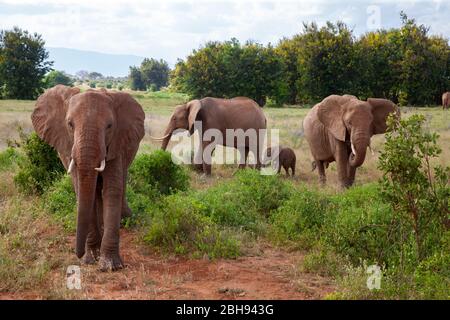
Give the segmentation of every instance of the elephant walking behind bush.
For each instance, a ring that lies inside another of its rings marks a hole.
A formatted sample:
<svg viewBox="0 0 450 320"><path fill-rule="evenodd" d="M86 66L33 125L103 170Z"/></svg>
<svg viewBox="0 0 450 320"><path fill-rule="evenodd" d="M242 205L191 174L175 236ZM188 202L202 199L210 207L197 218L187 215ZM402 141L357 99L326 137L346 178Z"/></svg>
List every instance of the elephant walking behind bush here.
<svg viewBox="0 0 450 320"><path fill-rule="evenodd" d="M264 141L264 135L260 134L261 130L265 130L267 123L266 118L261 108L256 102L249 98L243 97L238 97L231 99L223 99L207 97L200 100L193 100L185 104L176 107L171 117L167 126L163 137L153 139L162 140L162 149L166 150L171 137L175 130L180 129L188 130L190 135L194 134L194 131L198 129L194 124L197 122L201 124L200 141L199 148L195 155L195 162L200 170L209 176L211 173L211 154L214 150L215 146L220 145L236 148L240 151L241 155L240 167L245 167L248 157L249 152L253 151L256 161L256 167L259 168L261 164L262 152L262 148ZM207 134L213 132L209 129L216 129L213 131L221 135L212 137ZM234 136L229 137L227 133L230 130L234 130ZM210 149L207 153L203 151Z"/></svg>
<svg viewBox="0 0 450 320"><path fill-rule="evenodd" d="M339 184L343 187L350 187L354 182L357 168L362 165L365 159L367 149L370 145L371 135L384 133L387 129L386 120L390 112L400 116L398 108L393 102L383 99L370 98L366 101L362 101L351 95L331 95L313 107L304 119L303 124L306 139L309 145L311 153L314 159L314 163L318 170L321 183L326 183L325 165L336 160Z"/></svg>

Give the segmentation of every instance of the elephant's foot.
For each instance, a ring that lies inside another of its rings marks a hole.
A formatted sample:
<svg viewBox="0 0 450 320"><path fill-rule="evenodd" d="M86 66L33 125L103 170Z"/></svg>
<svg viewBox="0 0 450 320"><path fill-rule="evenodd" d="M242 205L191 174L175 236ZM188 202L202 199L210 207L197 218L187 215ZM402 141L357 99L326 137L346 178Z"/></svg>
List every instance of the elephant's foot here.
<svg viewBox="0 0 450 320"><path fill-rule="evenodd" d="M95 247L96 248L86 248L86 251L84 255L81 260L82 264L90 265L94 264L99 260L100 252L99 248Z"/></svg>
<svg viewBox="0 0 450 320"><path fill-rule="evenodd" d="M123 268L124 266L121 258L119 254L115 253L116 254L102 254L100 257L99 263L99 267L100 271L104 272L111 271L116 271Z"/></svg>
<svg viewBox="0 0 450 320"><path fill-rule="evenodd" d="M193 168L196 172L203 172L203 165L201 164L195 164L194 163Z"/></svg>

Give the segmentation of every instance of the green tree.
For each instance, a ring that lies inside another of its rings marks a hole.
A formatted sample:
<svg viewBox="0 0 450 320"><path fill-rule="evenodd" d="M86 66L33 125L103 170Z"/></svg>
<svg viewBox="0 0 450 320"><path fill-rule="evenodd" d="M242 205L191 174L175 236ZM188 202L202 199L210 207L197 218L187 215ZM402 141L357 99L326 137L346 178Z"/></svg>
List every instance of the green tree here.
<svg viewBox="0 0 450 320"><path fill-rule="evenodd" d="M88 75L88 79L93 80L99 80L104 78L104 77L101 73L97 72L93 71L95 72L90 72Z"/></svg>
<svg viewBox="0 0 450 320"><path fill-rule="evenodd" d="M332 23L328 21L325 26L319 29L316 23L304 24L304 30L300 42L300 47L298 59L298 70L299 74L298 85L298 90L301 102L318 101L331 94L357 94L358 83L356 81L359 77L355 54L354 38L351 30L343 22Z"/></svg>
<svg viewBox="0 0 450 320"><path fill-rule="evenodd" d="M423 25L418 25L414 19L409 19L406 14L402 12L401 17L403 25L400 30L401 36L400 43L402 54L400 85L401 94L400 101L403 104L426 104L434 102L438 103L443 87L447 87L449 83L449 75L450 49L447 40L437 37L428 37L429 28Z"/></svg>
<svg viewBox="0 0 450 320"><path fill-rule="evenodd" d="M132 90L141 91L146 90L145 85L142 79L142 75L140 71L137 67L133 66L130 67L130 72L128 77L130 85L130 87Z"/></svg>
<svg viewBox="0 0 450 320"><path fill-rule="evenodd" d="M359 40L357 44L357 57L359 60L359 93L363 98L372 97L380 97L390 99L398 103L399 94L400 90L399 86L401 75L401 65L402 57L400 45L401 32L397 29L393 29L388 31L382 30L365 34Z"/></svg>
<svg viewBox="0 0 450 320"><path fill-rule="evenodd" d="M3 95L8 98L21 99L35 99L42 91L42 80L44 76L51 68L53 62L48 61L49 56L48 52L44 49L45 42L38 33L31 34L15 26L12 30L6 30L0 31L0 83L3 82Z"/></svg>
<svg viewBox="0 0 450 320"><path fill-rule="evenodd" d="M208 96L228 98L239 96L246 96L253 99L263 106L267 97L272 98L281 103L287 94L286 86L283 81L284 64L271 45L266 47L251 41L242 46L236 38L225 42L209 42L199 49L192 52L185 61L179 61L176 66L171 79L172 86L181 89L192 97L199 98Z"/></svg>
<svg viewBox="0 0 450 320"><path fill-rule="evenodd" d="M151 58L152 59L145 58L142 63L140 67L141 77L145 87L150 88L150 87L154 88L154 91L160 90L160 88L168 85L168 81L170 69L168 63L162 59L158 61L158 60Z"/></svg>
<svg viewBox="0 0 450 320"><path fill-rule="evenodd" d="M72 78L63 72L58 70L54 70L50 72L44 77L43 83L45 88L50 88L55 86L56 85L60 84L68 86L73 86L74 82Z"/></svg>
<svg viewBox="0 0 450 320"><path fill-rule="evenodd" d="M276 48L276 52L281 58L284 63L285 67L283 80L286 85L287 93L288 96L286 97L288 104L295 104L299 102L298 91L298 81L300 76L298 69L298 60L301 42L302 35L295 35L292 39L286 38L282 39L279 43Z"/></svg>

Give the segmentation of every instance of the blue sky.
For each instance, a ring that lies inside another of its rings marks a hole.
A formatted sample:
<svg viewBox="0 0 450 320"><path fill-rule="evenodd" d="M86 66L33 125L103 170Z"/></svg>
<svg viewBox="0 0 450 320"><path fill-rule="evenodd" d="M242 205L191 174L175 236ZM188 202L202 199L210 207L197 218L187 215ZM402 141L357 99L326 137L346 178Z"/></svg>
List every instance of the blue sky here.
<svg viewBox="0 0 450 320"><path fill-rule="evenodd" d="M208 40L224 40L235 37L242 41L251 39L265 44L269 42L277 43L280 38L292 35L302 30L302 22L316 21L321 26L328 20L333 21L342 20L354 29L357 35L378 27L387 28L400 26L399 12L403 10L410 16L431 27L431 32L450 38L450 0L428 0L332 1L311 0L279 1L237 1L233 0L187 1L180 0L164 1L118 0L44 0L40 1L26 0L0 0L0 29L9 29L16 25L24 29L42 34L49 47L62 47L118 54L130 54L148 57L164 58L173 64L177 58L182 58Z"/></svg>

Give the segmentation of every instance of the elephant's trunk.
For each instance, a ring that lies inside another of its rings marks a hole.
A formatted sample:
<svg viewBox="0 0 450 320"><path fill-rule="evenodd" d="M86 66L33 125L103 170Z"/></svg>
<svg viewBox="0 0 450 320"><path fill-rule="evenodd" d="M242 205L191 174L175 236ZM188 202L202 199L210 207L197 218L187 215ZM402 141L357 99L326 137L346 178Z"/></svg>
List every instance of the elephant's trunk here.
<svg viewBox="0 0 450 320"><path fill-rule="evenodd" d="M164 133L164 139L162 141L161 149L164 150L166 150L169 142L171 138L172 134L174 130L174 128L169 124Z"/></svg>
<svg viewBox="0 0 450 320"><path fill-rule="evenodd" d="M79 259L84 255L86 242L91 223L95 220L95 204L98 173L102 173L106 166L106 146L103 132L99 132L91 128L84 131L90 134L76 135L75 143L72 153L72 160L77 171L78 182L77 203L77 209L78 213L77 222L76 254Z"/></svg>
<svg viewBox="0 0 450 320"><path fill-rule="evenodd" d="M370 138L367 134L356 133L351 135L351 148L352 152L350 156L349 162L350 166L354 167L358 167L362 165L364 162L366 155L366 150L370 143Z"/></svg>
<svg viewBox="0 0 450 320"><path fill-rule="evenodd" d="M93 168L86 170L78 170L78 197L77 202L78 206L77 211L78 211L77 224L76 247L76 254L79 259L85 254L85 246L89 229L89 225L92 220L92 216L94 214L95 205L96 189L98 173Z"/></svg>

